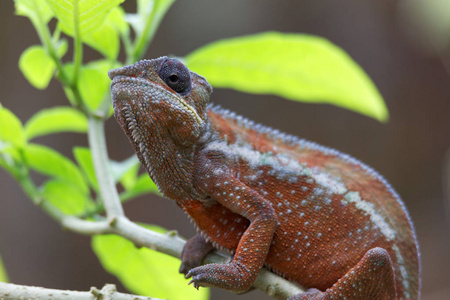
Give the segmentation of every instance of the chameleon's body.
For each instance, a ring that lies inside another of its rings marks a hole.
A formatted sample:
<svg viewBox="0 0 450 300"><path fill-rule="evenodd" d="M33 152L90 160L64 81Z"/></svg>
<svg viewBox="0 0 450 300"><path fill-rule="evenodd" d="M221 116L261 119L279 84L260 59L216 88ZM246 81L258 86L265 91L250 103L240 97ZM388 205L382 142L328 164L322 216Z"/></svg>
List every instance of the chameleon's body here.
<svg viewBox="0 0 450 300"><path fill-rule="evenodd" d="M286 135L247 120L223 109L208 105L212 89L203 77L191 72L181 62L163 57L158 59L141 61L134 65L110 71L115 115L134 147L139 158L162 193L177 202L195 222L200 234L188 241L182 255L182 272L191 277L196 286L214 286L238 292L249 289L263 265L290 280L310 289L307 293L296 295L290 299L419 299L419 251L412 224L405 208L396 193L382 177L361 162L337 151ZM213 248L226 249L235 254L230 264L213 264L200 266L202 257Z"/></svg>

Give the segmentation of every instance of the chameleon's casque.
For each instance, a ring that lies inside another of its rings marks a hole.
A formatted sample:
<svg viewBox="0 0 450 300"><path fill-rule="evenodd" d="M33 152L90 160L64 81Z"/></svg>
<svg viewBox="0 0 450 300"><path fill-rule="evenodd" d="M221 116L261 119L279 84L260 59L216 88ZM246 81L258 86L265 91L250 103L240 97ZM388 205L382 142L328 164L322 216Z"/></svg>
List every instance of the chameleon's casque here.
<svg viewBox="0 0 450 300"><path fill-rule="evenodd" d="M262 265L310 290L305 293L296 295L289 299L419 299L419 252L414 230L406 209L396 193L380 175L356 159L332 149L288 135L254 123L226 110L208 104L212 89L204 78L190 71L178 60L163 57L152 60L143 60L133 65L109 71L112 81L111 90L116 118L130 140L140 160L163 195L176 201L196 223L199 234L188 241L183 251L180 271L191 277L195 286L213 286L243 293L250 288ZM227 250L235 254L229 264L201 265L202 258L214 248Z"/></svg>

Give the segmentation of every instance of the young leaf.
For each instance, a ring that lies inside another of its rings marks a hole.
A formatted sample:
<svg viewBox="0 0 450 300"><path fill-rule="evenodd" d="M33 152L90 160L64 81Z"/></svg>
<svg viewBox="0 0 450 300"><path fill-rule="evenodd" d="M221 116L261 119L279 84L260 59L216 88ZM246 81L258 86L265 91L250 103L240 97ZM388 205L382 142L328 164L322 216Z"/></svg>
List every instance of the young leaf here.
<svg viewBox="0 0 450 300"><path fill-rule="evenodd" d="M91 185L97 192L98 189L98 184L97 179L95 173L91 152L89 148L81 147L74 147L73 151L76 161L83 171Z"/></svg>
<svg viewBox="0 0 450 300"><path fill-rule="evenodd" d="M55 64L51 58L45 51L42 46L31 46L23 52L19 60L19 67L25 77L30 83L30 84L39 89L45 89L48 85L51 79L56 68Z"/></svg>
<svg viewBox="0 0 450 300"><path fill-rule="evenodd" d="M57 180L48 180L43 187L43 194L44 198L61 211L65 214L72 215L77 215L83 213L88 210L93 208L95 206L91 199L88 198L87 194L81 192L78 188L71 184L63 181Z"/></svg>
<svg viewBox="0 0 450 300"><path fill-rule="evenodd" d="M115 161L111 161L111 169L114 180L116 182L120 181L121 179L129 170L139 166L139 161L135 155L134 155L120 162Z"/></svg>
<svg viewBox="0 0 450 300"><path fill-rule="evenodd" d="M24 51L21 56L19 60L19 67L25 77L30 83L30 84L39 89L45 89L48 85L55 71L56 67L54 62L51 57L47 54L42 46L31 46ZM58 50L58 54L61 58L67 50L67 42L62 42Z"/></svg>
<svg viewBox="0 0 450 300"><path fill-rule="evenodd" d="M139 169L139 164L137 164L125 172L120 180L121 185L123 186L125 190L127 190L132 189L135 185L137 181L137 177Z"/></svg>
<svg viewBox="0 0 450 300"><path fill-rule="evenodd" d="M205 300L209 298L209 291L206 287L198 290L188 285L189 280L184 278L184 276L178 273L180 262L174 258L147 248L136 248L133 243L117 235L97 235L92 238L92 247L104 268L109 272L116 276L127 289L136 294L144 295L159 298L178 300L187 300L192 299ZM153 231L163 232L164 230L155 226L145 226Z"/></svg>
<svg viewBox="0 0 450 300"><path fill-rule="evenodd" d="M0 258L0 282L8 282L9 280L3 263L1 257Z"/></svg>
<svg viewBox="0 0 450 300"><path fill-rule="evenodd" d="M16 12L17 15L25 16L35 21L39 18L41 20L45 23L48 23L53 16L53 14L51 10L47 4L45 0L14 0L15 4Z"/></svg>
<svg viewBox="0 0 450 300"><path fill-rule="evenodd" d="M119 52L119 48L120 44L118 33L112 24L105 22L99 29L87 34L83 38L83 42L90 46L101 53L107 58L111 60L115 60Z"/></svg>
<svg viewBox="0 0 450 300"><path fill-rule="evenodd" d="M265 93L278 95L293 100L300 101L332 104L361 113L381 121L387 120L388 112L381 96L373 83L361 68L341 49L325 39L313 36L296 34L285 34L274 32L270 32L249 36L222 40L205 46L188 55L185 59L187 66L195 72L204 75L213 86L236 89L241 91L260 94Z"/></svg>
<svg viewBox="0 0 450 300"><path fill-rule="evenodd" d="M127 14L126 18L128 23L132 26L136 34L136 36L132 58L133 61L139 60L145 52L152 38L164 16L175 0L137 0L137 14Z"/></svg>
<svg viewBox="0 0 450 300"><path fill-rule="evenodd" d="M90 46L101 53L110 60L115 60L119 52L120 44L119 33L128 34L129 30L128 24L125 20L125 13L121 6L116 6L108 13L105 21L99 29L87 34L83 38L83 42Z"/></svg>
<svg viewBox="0 0 450 300"><path fill-rule="evenodd" d="M140 195L146 194L149 193L159 193L158 187L156 185L150 178L147 173L140 175L136 182L132 187L121 194L121 198L124 199L128 199L136 197Z"/></svg>
<svg viewBox="0 0 450 300"><path fill-rule="evenodd" d="M57 178L73 184L79 188L84 193L88 193L88 187L80 171L73 162L64 156L52 149L41 145L33 144L29 144L25 147L24 155L29 167L43 174Z"/></svg>
<svg viewBox="0 0 450 300"><path fill-rule="evenodd" d="M23 146L25 141L24 133L21 122L11 111L7 109L0 105L0 140L4 143L10 143L17 147Z"/></svg>
<svg viewBox="0 0 450 300"><path fill-rule="evenodd" d="M25 134L27 139L29 140L35 137L60 132L78 132L82 133L87 131L87 119L85 115L79 111L70 107L53 107L55 108L45 109L40 111L34 115L32 117L25 125Z"/></svg>
<svg viewBox="0 0 450 300"><path fill-rule="evenodd" d="M116 6L118 7L113 8L109 14L107 15L106 22L110 23L116 30L120 33L128 34L129 30L129 26L127 22L125 21L126 17L126 16L125 12L121 6Z"/></svg>
<svg viewBox="0 0 450 300"><path fill-rule="evenodd" d="M58 0L47 0L47 1L59 22L60 22L62 30L69 35L73 35L75 26L78 26L80 31L81 36L99 29L103 23L109 11L124 1L125 0L86 0L82 1L76 0L66 0L62 1ZM76 11L76 4L78 7L78 11Z"/></svg>
<svg viewBox="0 0 450 300"><path fill-rule="evenodd" d="M98 60L82 66L78 86L83 100L91 111L96 111L102 103L105 97L109 92L110 80L107 74L109 69L119 67L116 63L113 64L105 60ZM68 64L64 66L69 74L73 73L73 64ZM70 97L70 93L65 92Z"/></svg>
<svg viewBox="0 0 450 300"><path fill-rule="evenodd" d="M73 152L76 160L78 164L81 168L85 174L92 187L96 190L98 190L98 184L95 172L90 149L83 147L75 147ZM111 161L110 163L111 171L114 181L117 182L121 180L124 176L134 169L138 170L139 166L139 162L135 156L133 156L121 162Z"/></svg>

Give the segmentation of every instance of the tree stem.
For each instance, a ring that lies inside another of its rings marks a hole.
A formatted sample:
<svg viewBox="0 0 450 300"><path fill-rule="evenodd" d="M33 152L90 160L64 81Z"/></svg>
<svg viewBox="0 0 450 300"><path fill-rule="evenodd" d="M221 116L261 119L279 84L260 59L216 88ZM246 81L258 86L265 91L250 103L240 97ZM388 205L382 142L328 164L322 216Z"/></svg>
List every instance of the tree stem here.
<svg viewBox="0 0 450 300"><path fill-rule="evenodd" d="M92 287L90 291L83 292L79 291L61 290L44 288L40 287L26 286L0 282L0 299L4 300L27 299L35 299L39 300L42 299L63 300L94 300L98 299L125 300L158 300L160 299L122 293L118 292L114 284L107 284L100 290L94 287Z"/></svg>
<svg viewBox="0 0 450 300"><path fill-rule="evenodd" d="M83 50L82 45L80 28L79 19L79 0L77 0L73 2L74 6L73 18L74 26L74 51L73 55L74 71L72 80L71 84L74 88L77 84L78 80L81 66L82 62Z"/></svg>
<svg viewBox="0 0 450 300"><path fill-rule="evenodd" d="M30 19L37 32L42 44L50 57L52 58L56 65L57 71L58 71L57 76L64 86L69 87L74 97L76 107L88 115L90 114L83 101L77 84L78 80L78 74L81 67L82 55L82 46L80 36L74 38L75 44L74 58L75 68L79 70L74 72L73 78L69 78L69 76L64 68L60 58L57 53L54 42L51 37L50 31L47 25L42 19L40 15L37 13L30 18ZM33 2L36 7L37 3ZM38 11L37 6L35 11Z"/></svg>
<svg viewBox="0 0 450 300"><path fill-rule="evenodd" d="M99 187L100 195L103 201L108 218L113 218L119 216L123 216L124 212L120 200L114 181L111 174L110 165L106 145L103 120L94 116L89 116L89 126L88 137L91 150L94 167Z"/></svg>
<svg viewBox="0 0 450 300"><path fill-rule="evenodd" d="M175 0L162 1L156 0L153 6L152 11L150 15L147 19L143 30L137 37L134 46L132 55L127 57L126 64L130 64L135 62L142 58L149 46L164 16Z"/></svg>

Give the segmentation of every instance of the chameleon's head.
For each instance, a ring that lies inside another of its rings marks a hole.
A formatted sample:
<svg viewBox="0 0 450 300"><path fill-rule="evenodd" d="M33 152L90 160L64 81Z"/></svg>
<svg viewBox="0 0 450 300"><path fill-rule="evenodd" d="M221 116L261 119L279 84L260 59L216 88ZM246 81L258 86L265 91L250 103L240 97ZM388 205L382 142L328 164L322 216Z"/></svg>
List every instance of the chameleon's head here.
<svg viewBox="0 0 450 300"><path fill-rule="evenodd" d="M163 126L169 127L173 131L178 131L179 138L188 138L188 134L199 134L205 126L207 118L206 111L212 89L204 77L190 71L180 60L162 57L151 60L142 60L132 65L121 68L110 70L108 74L112 80L111 91L116 119L127 132L127 119L139 123L158 123Z"/></svg>

